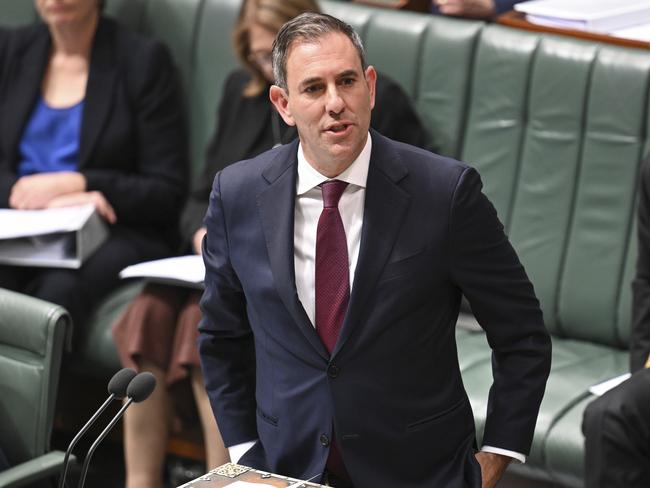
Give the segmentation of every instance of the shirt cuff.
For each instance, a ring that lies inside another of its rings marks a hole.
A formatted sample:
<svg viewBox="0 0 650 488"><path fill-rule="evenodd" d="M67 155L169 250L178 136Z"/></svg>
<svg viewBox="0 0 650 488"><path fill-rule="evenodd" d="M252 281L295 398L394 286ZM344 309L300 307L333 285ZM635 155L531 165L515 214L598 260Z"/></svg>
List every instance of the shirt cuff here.
<svg viewBox="0 0 650 488"><path fill-rule="evenodd" d="M483 445L480 450L486 452L507 456L520 463L526 463L526 455L516 452L487 445Z"/></svg>
<svg viewBox="0 0 650 488"><path fill-rule="evenodd" d="M236 464L247 451L253 447L257 440L248 441L228 447L231 462Z"/></svg>

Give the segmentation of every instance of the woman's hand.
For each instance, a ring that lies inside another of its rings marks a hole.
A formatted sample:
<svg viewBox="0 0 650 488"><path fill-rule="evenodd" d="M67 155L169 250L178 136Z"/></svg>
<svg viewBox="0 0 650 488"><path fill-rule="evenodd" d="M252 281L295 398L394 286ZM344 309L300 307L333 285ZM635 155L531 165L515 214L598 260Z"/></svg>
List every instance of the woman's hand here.
<svg viewBox="0 0 650 488"><path fill-rule="evenodd" d="M54 198L47 204L47 208L54 208L74 206L89 204L93 204L97 212L110 224L115 224L117 220L115 212L113 208L102 193L97 191L90 192L82 192L70 193Z"/></svg>
<svg viewBox="0 0 650 488"><path fill-rule="evenodd" d="M202 253L202 244L203 238L207 232L206 227L200 227L194 234L192 240L194 250L196 254L201 255Z"/></svg>
<svg viewBox="0 0 650 488"><path fill-rule="evenodd" d="M55 172L36 174L22 177L13 185L9 200L9 204L11 208L20 209L39 209L46 208L50 202L52 200L63 195L81 192L85 192L86 186L86 182L85 178L81 173L75 172Z"/></svg>
<svg viewBox="0 0 650 488"><path fill-rule="evenodd" d="M432 0L438 7L441 14L446 15L485 19L493 17L496 11L494 0Z"/></svg>

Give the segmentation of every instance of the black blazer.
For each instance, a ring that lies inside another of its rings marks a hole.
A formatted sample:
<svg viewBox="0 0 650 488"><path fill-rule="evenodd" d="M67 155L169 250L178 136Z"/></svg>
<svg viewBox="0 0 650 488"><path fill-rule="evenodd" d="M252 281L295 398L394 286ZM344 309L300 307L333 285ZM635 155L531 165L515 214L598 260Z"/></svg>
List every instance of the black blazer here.
<svg viewBox="0 0 650 488"><path fill-rule="evenodd" d="M125 30L112 20L101 18L93 43L83 112L78 170L86 177L88 191L101 191L114 208L120 226L128 226L155 237L171 238L175 232L185 193L188 165L186 132L182 115L179 86L170 56L162 44ZM22 135L39 95L51 48L51 39L46 25L38 24L11 31L0 47L0 208L6 208L12 186L18 179L16 171L19 160L19 146Z"/></svg>
<svg viewBox="0 0 650 488"><path fill-rule="evenodd" d="M218 129L211 140L207 149L205 167L190 197L182 217L181 234L186 239L192 236L195 231L202 226L214 177L216 173L234 162L256 156L269 149L277 143L287 143L297 137L296 129L285 124L272 106L269 100L268 89L255 97L245 97L242 93L251 76L241 68L231 73L225 83L217 113ZM376 105L372 113L371 126L386 137L427 149L432 149L431 139L415 111L408 97L398 84L380 72L377 83ZM277 132L280 137L274 136L273 124L278 128Z"/></svg>
<svg viewBox="0 0 650 488"><path fill-rule="evenodd" d="M633 290L633 327L631 337L631 371L635 372L643 367L650 353L650 154L642 164L640 179L638 217L638 255L635 279L632 286Z"/></svg>
<svg viewBox="0 0 650 488"><path fill-rule="evenodd" d="M494 382L490 391L483 443L527 454L550 367L551 344L534 291L489 201L481 191L480 176L465 164L373 134L359 254L349 304L338 341L330 356L298 300L294 272L294 215L297 166L297 141L224 169L216 177L206 221L208 231L203 251L206 268L199 347L207 390L226 446L254 439L260 440L241 463L305 479L324 471L333 425L344 461L355 487L452 488L481 486L479 468L474 456L474 420L459 368L455 340L455 328L462 292L468 299L493 351Z"/></svg>

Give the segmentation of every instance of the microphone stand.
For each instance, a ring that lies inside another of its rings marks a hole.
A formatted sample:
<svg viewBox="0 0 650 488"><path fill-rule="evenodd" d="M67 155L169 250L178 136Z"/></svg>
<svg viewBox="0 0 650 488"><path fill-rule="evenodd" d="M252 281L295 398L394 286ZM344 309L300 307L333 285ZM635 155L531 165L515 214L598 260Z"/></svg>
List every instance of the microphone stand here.
<svg viewBox="0 0 650 488"><path fill-rule="evenodd" d="M133 402L133 398L128 398L128 399L115 416L94 442L91 446L85 459L83 465L78 486L78 488L83 488L85 481L90 461L96 449L101 442L120 419L126 410L131 404Z"/></svg>
<svg viewBox="0 0 650 488"><path fill-rule="evenodd" d="M107 399L86 423L73 439L65 453L63 464L63 471L59 481L58 488L64 488L65 484L65 481L69 465L69 456L79 440L88 430L96 420L115 398L115 394L111 394Z"/></svg>

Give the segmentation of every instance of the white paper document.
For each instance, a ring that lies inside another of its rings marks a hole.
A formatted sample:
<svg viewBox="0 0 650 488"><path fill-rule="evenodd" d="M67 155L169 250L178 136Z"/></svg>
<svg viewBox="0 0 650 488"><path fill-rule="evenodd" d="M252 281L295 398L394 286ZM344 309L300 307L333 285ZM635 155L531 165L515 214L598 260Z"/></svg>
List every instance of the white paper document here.
<svg viewBox="0 0 650 488"><path fill-rule="evenodd" d="M589 387L589 392L597 396L601 396L608 391L614 388L631 377L631 373L626 373L621 375Z"/></svg>
<svg viewBox="0 0 650 488"><path fill-rule="evenodd" d="M63 268L78 269L105 241L109 236L109 230L104 221L95 210L92 204L83 206L36 210L0 209L0 263L18 266Z"/></svg>
<svg viewBox="0 0 650 488"><path fill-rule="evenodd" d="M650 0L535 0L519 3L514 6L515 10L525 13L530 22L553 27L561 27L592 31L605 32L650 22Z"/></svg>
<svg viewBox="0 0 650 488"><path fill-rule="evenodd" d="M94 211L94 205L86 205L82 206L37 210L0 209L0 239L10 239L22 237L28 237L65 232L75 231L80 229Z"/></svg>
<svg viewBox="0 0 650 488"><path fill-rule="evenodd" d="M205 269L202 256L198 255L189 255L187 256L175 257L145 262L130 266L120 272L120 277L124 279L129 278L144 278L151 281L194 288L203 288L203 283L205 275Z"/></svg>

